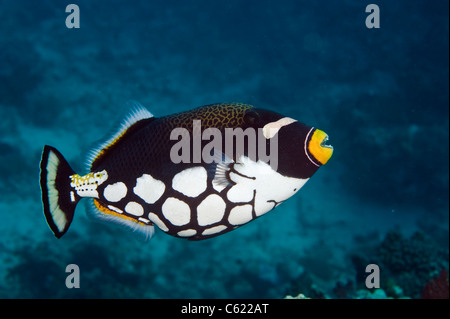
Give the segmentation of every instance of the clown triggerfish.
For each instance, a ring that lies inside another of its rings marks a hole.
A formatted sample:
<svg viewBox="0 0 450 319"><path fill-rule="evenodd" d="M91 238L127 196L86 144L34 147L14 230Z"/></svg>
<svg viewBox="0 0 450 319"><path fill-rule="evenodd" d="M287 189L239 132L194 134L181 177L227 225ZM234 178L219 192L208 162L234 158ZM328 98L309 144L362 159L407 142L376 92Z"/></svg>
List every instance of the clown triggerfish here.
<svg viewBox="0 0 450 319"><path fill-rule="evenodd" d="M152 237L155 225L167 234L192 240L201 240L226 233L263 215L294 195L331 156L334 148L326 144L328 137L324 132L274 112L244 104L231 103L207 105L194 110L157 118L137 103L133 111L122 123L116 134L91 152L88 161L89 173L83 176L76 174L61 154L53 147L45 145L40 165L41 171L40 180L44 213L47 222L57 239L64 235L72 222L76 206L82 197L89 197L92 204L88 214L105 221L121 224L143 235L148 239Z"/></svg>

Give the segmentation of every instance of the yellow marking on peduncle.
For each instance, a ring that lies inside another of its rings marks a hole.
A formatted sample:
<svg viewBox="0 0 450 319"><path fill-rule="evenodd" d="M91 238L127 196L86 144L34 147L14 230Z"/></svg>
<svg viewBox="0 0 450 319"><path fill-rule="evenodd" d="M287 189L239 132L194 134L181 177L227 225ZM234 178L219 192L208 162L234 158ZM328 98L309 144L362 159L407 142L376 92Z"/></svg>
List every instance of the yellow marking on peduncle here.
<svg viewBox="0 0 450 319"><path fill-rule="evenodd" d="M98 172L93 172L86 174L88 175L81 176L77 174L72 175L70 176L71 182L71 186L76 188L76 187L88 185L100 184L106 180L108 176L105 170L104 171Z"/></svg>

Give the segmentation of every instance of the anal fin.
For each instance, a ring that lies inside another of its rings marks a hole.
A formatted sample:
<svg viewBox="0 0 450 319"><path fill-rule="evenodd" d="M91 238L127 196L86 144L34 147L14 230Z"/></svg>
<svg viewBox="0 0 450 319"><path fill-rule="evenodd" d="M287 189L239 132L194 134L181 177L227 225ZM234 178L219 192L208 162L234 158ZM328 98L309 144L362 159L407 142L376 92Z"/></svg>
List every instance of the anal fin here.
<svg viewBox="0 0 450 319"><path fill-rule="evenodd" d="M127 215L121 210L115 207L109 207L97 199L93 199L90 204L87 210L88 216L100 221L117 225L124 229L129 230L137 234L139 239L146 241L150 240L153 236L154 232L154 225L150 221L144 222L140 220Z"/></svg>

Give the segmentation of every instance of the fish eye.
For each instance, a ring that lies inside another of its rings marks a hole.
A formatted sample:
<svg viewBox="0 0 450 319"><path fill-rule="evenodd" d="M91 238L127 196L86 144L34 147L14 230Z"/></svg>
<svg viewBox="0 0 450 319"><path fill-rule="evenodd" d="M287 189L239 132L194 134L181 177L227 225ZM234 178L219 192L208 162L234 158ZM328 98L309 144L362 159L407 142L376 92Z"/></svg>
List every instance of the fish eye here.
<svg viewBox="0 0 450 319"><path fill-rule="evenodd" d="M244 116L244 122L248 125L254 125L258 123L259 119L259 115L257 112L253 111L248 111Z"/></svg>
<svg viewBox="0 0 450 319"><path fill-rule="evenodd" d="M296 192L297 190L297 188L294 188L293 191Z"/></svg>

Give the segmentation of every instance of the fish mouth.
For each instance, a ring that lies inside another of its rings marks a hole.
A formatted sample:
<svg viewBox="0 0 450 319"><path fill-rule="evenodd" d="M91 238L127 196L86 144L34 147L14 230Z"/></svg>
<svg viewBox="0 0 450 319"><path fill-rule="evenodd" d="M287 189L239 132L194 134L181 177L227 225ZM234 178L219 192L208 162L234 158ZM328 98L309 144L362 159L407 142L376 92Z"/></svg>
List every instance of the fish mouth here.
<svg viewBox="0 0 450 319"><path fill-rule="evenodd" d="M329 138L327 134L319 129L315 129L308 144L308 153L315 159L311 161L316 164L322 165L326 164L331 157L333 153L333 146L328 144Z"/></svg>
<svg viewBox="0 0 450 319"><path fill-rule="evenodd" d="M320 144L320 146L325 148L329 148L333 149L333 146L329 144L328 143L329 139L328 135L326 135Z"/></svg>

